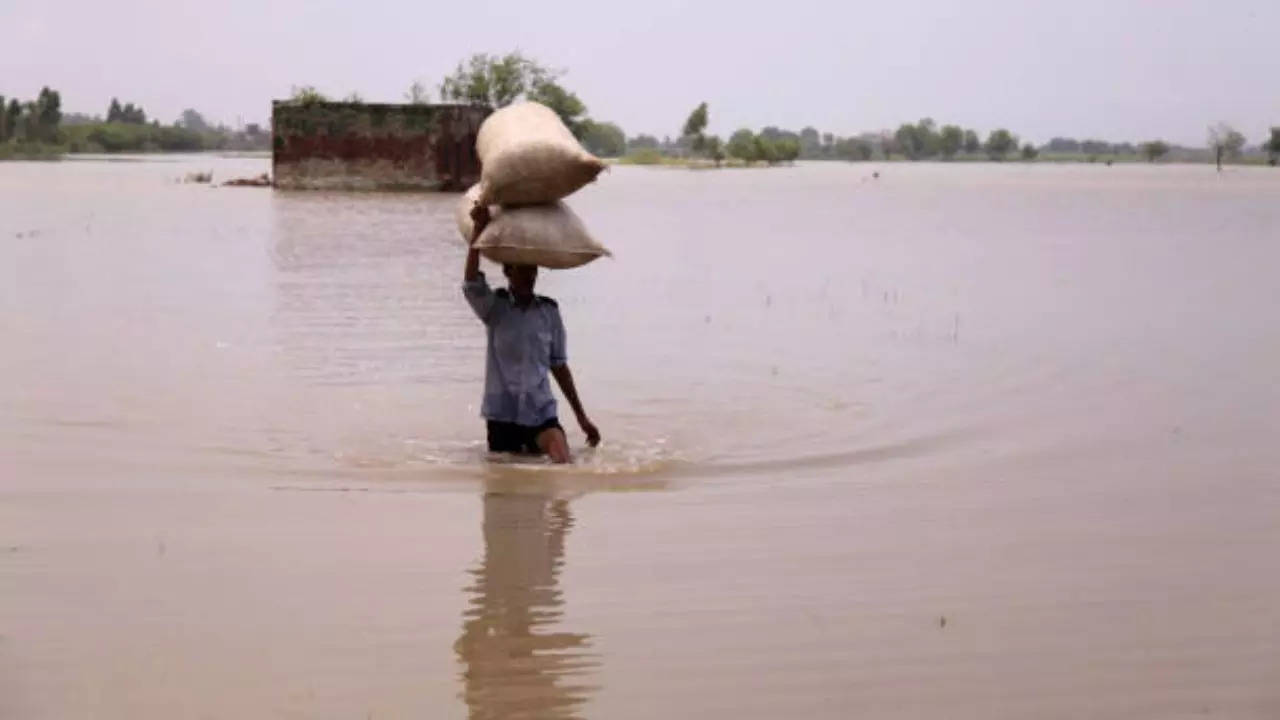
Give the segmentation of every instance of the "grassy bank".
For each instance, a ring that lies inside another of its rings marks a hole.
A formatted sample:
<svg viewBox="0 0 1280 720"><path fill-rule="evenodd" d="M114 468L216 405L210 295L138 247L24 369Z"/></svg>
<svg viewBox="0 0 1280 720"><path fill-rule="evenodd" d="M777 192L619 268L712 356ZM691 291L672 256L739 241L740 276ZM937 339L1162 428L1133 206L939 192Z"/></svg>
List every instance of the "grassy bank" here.
<svg viewBox="0 0 1280 720"><path fill-rule="evenodd" d="M749 162L734 158L727 158L718 163L708 158L680 157L662 154L655 150L644 149L618 158L613 158L608 161L613 164L624 165L702 169L764 167L770 166L763 162Z"/></svg>
<svg viewBox="0 0 1280 720"><path fill-rule="evenodd" d="M935 158L915 161L900 155L893 155L888 158L878 157L865 160L819 159L801 160L803 162L868 163L905 163L920 162L943 163L985 163L1018 164L1044 163L1059 164L1202 164L1213 165L1213 159L1197 155L1169 155L1152 162L1141 154L1087 155L1079 153L1039 153L1036 157L1027 159L1019 155L1011 155L998 161L983 153L961 153L949 159ZM794 163L779 163L751 162L730 158L718 164L706 158L694 158L665 155L651 150L642 150L608 161L618 165L704 169L786 166ZM1253 154L1224 163L1224 167L1241 166L1265 166L1269 164L1265 156Z"/></svg>
<svg viewBox="0 0 1280 720"><path fill-rule="evenodd" d="M134 153L163 152L240 151L263 151L269 149L269 135L261 133L253 135L216 130L199 131L177 126L115 122L106 122L66 126L60 130L69 152L105 153L128 152Z"/></svg>
<svg viewBox="0 0 1280 720"><path fill-rule="evenodd" d="M66 146L37 143L10 143L0 143L0 161L11 160L21 161L26 160L59 160L67 151Z"/></svg>
<svg viewBox="0 0 1280 720"><path fill-rule="evenodd" d="M14 140L0 144L0 159L54 159L65 154L160 153L188 153L212 151L269 153L269 134L258 133L254 135L215 130L201 132L180 127L138 123L106 122L63 126L56 131L56 142L26 142Z"/></svg>

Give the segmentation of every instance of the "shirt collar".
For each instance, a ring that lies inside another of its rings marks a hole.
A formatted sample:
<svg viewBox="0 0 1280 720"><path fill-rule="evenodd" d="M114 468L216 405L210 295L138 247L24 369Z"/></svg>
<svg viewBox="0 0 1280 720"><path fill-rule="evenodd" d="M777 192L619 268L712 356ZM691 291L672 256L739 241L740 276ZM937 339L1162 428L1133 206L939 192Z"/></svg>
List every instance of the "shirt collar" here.
<svg viewBox="0 0 1280 720"><path fill-rule="evenodd" d="M532 295L527 305L521 305L518 300L516 295L508 289L508 293L512 306L518 309L528 309L536 307L540 304L540 298L536 293Z"/></svg>

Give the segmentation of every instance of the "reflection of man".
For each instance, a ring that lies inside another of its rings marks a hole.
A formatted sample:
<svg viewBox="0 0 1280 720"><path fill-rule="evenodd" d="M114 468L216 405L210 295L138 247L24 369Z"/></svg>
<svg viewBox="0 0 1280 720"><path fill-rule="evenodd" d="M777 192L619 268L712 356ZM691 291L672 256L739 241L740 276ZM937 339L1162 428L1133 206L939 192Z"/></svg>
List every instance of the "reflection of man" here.
<svg viewBox="0 0 1280 720"><path fill-rule="evenodd" d="M566 502L541 496L485 494L483 532L485 543L485 557L475 573L476 582L466 590L471 594L469 609L465 612L462 633L454 647L465 667L463 697L469 708L471 718L573 718L590 688L565 682L591 662L580 651L589 641L589 635L546 631L562 617L563 600L556 585L564 551L564 539L573 522Z"/></svg>

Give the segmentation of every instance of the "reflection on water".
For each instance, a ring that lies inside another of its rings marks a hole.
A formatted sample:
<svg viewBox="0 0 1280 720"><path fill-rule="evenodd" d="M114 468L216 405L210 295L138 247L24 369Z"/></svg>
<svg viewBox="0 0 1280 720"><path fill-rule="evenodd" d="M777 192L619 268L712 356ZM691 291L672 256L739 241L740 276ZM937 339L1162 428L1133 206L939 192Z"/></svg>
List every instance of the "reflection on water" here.
<svg viewBox="0 0 1280 720"><path fill-rule="evenodd" d="M471 718L575 718L593 687L583 683L583 675L597 664L594 656L587 651L591 635L555 630L563 615L564 601L557 582L563 563L565 539L574 522L567 501L539 495L489 493L484 496L483 534L484 558L472 573L476 581L464 590L471 596L455 651L465 667L462 673L464 699Z"/></svg>
<svg viewBox="0 0 1280 720"><path fill-rule="evenodd" d="M273 200L271 257L276 304L271 319L277 346L297 377L312 385L374 385L427 383L448 384L468 380L473 363L461 364L466 352L453 355L431 351L459 348L458 337L477 325L460 303L455 278L442 269L455 267L456 247L441 239L441 208L452 196L426 198L329 194L315 196L286 194Z"/></svg>
<svg viewBox="0 0 1280 720"><path fill-rule="evenodd" d="M875 184L859 182L868 166L827 163L760 172L680 173L621 167L572 198L576 212L619 256L578 271L545 273L538 289L561 302L575 377L606 442L567 468L488 459L479 411L486 334L458 293L464 252L452 220L454 196L211 191L171 181L216 161L202 156L184 164L4 163L0 175L0 467L0 718L227 717L435 717L461 695L473 717L747 718L904 717L1279 717L1280 585L1276 580L1280 333L1275 332L1280 174L1264 168L1220 174L1198 167L892 164ZM561 574L570 508L554 499L591 491L591 522L576 526L573 573ZM484 550L474 547L474 518L455 515L484 482ZM456 571L479 558L459 634ZM267 168L217 161L216 177L254 175Z"/></svg>

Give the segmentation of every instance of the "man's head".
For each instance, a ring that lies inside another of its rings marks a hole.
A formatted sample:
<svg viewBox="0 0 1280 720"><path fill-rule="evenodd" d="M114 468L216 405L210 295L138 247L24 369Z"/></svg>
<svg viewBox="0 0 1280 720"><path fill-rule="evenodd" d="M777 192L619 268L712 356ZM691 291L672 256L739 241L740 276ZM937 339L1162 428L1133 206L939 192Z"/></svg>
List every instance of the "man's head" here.
<svg viewBox="0 0 1280 720"><path fill-rule="evenodd" d="M508 286L513 295L519 298L526 298L532 296L537 277L538 268L534 265L526 265L504 264L503 271L508 280Z"/></svg>

